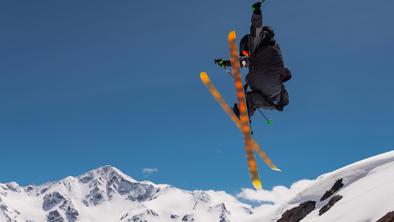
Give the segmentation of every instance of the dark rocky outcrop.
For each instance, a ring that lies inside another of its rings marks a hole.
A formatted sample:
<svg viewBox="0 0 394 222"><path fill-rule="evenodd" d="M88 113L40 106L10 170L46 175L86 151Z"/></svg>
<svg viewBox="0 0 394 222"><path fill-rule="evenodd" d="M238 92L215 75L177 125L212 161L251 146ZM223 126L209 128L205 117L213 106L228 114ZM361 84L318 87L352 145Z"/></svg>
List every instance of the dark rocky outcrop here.
<svg viewBox="0 0 394 222"><path fill-rule="evenodd" d="M182 219L182 221L186 222L190 222L194 221L193 215L192 214L189 214L185 215Z"/></svg>
<svg viewBox="0 0 394 222"><path fill-rule="evenodd" d="M178 219L180 217L177 215L173 214L169 216L171 217L169 218L174 219Z"/></svg>
<svg viewBox="0 0 394 222"><path fill-rule="evenodd" d="M13 182L6 184L7 188L12 191L15 192L19 192L17 193L21 192L21 189L17 183Z"/></svg>
<svg viewBox="0 0 394 222"><path fill-rule="evenodd" d="M50 188L46 187L44 188L39 192L42 194L43 194Z"/></svg>
<svg viewBox="0 0 394 222"><path fill-rule="evenodd" d="M286 211L282 216L277 222L299 222L311 212L315 209L316 203L315 201L308 201L299 205L299 206Z"/></svg>
<svg viewBox="0 0 394 222"><path fill-rule="evenodd" d="M44 197L43 208L46 211L51 209L62 202L66 200L65 199L59 192L55 192L48 194Z"/></svg>
<svg viewBox="0 0 394 222"><path fill-rule="evenodd" d="M131 217L133 218L126 220L129 222L147 222L151 220L146 219L153 216L153 217L157 217L160 215L154 211L150 209L147 209L147 210L141 213L135 215ZM126 219L123 216L121 220ZM125 216L127 216L126 214Z"/></svg>
<svg viewBox="0 0 394 222"><path fill-rule="evenodd" d="M48 216L47 218L47 222L64 222L64 219L63 218L58 211L51 211Z"/></svg>
<svg viewBox="0 0 394 222"><path fill-rule="evenodd" d="M218 209L220 213L219 218L219 222L230 222L230 220L228 218L228 214L231 214L230 211L228 211L224 203L222 203L220 204L215 206L212 208Z"/></svg>
<svg viewBox="0 0 394 222"><path fill-rule="evenodd" d="M34 186L30 185L28 185L25 189L25 191L29 193L30 192L34 190Z"/></svg>
<svg viewBox="0 0 394 222"><path fill-rule="evenodd" d="M210 197L209 196L206 192L202 191L193 191L192 193L194 201L197 202L201 202L208 203L210 201Z"/></svg>
<svg viewBox="0 0 394 222"><path fill-rule="evenodd" d="M129 218L128 222L149 222L147 220L141 217L141 215L135 215L130 219Z"/></svg>
<svg viewBox="0 0 394 222"><path fill-rule="evenodd" d="M97 187L95 187L90 191L88 195L86 195L84 200L83 201L86 206L90 206L88 205L93 204L95 206L103 202L104 200L105 191L101 190Z"/></svg>
<svg viewBox="0 0 394 222"><path fill-rule="evenodd" d="M75 209L69 206L68 206L66 210L65 211L65 212L68 222L73 222L77 221L77 219L79 215L78 211Z"/></svg>
<svg viewBox="0 0 394 222"><path fill-rule="evenodd" d="M388 213L387 214L378 220L377 222L394 222L394 211Z"/></svg>
<svg viewBox="0 0 394 222"><path fill-rule="evenodd" d="M128 194L128 199L132 201L136 201L141 202L146 201L153 198L154 196L158 191L153 185L141 183L135 183L124 180L121 180L118 186L118 193L122 195Z"/></svg>
<svg viewBox="0 0 394 222"><path fill-rule="evenodd" d="M326 205L322 207L319 211L319 216L320 216L325 213L332 208L335 204L336 203L344 197L340 195L336 195L332 197Z"/></svg>
<svg viewBox="0 0 394 222"><path fill-rule="evenodd" d="M4 217L8 220L5 222L13 222L16 220L12 220L11 217L10 218L7 214L8 210L8 207L4 205L0 205L0 213L2 212Z"/></svg>
<svg viewBox="0 0 394 222"><path fill-rule="evenodd" d="M329 198L330 197L340 189L344 186L342 177L341 179L338 179L330 190L326 191L324 195L321 197L320 201L323 201Z"/></svg>

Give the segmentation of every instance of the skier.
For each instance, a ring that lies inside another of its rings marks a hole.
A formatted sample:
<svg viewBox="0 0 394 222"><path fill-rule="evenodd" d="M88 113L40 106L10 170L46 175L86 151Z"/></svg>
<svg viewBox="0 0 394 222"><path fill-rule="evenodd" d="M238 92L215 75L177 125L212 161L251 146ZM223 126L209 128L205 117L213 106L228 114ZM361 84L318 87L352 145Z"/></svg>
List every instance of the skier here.
<svg viewBox="0 0 394 222"><path fill-rule="evenodd" d="M258 2L252 5L253 12L251 22L250 34L245 35L241 40L240 45L240 61L241 67L249 67L249 72L246 77L246 83L244 87L246 94L246 98L249 116L250 117L254 114L255 110L259 108L282 111L284 107L289 104L288 95L283 83L287 81L291 78L291 71L285 67L279 45L275 42L273 29L268 26L263 26L261 8L261 2ZM224 68L231 65L230 60L215 59L215 63ZM238 103L235 103L233 109L234 113L239 117ZM249 86L250 90L248 92L247 90Z"/></svg>

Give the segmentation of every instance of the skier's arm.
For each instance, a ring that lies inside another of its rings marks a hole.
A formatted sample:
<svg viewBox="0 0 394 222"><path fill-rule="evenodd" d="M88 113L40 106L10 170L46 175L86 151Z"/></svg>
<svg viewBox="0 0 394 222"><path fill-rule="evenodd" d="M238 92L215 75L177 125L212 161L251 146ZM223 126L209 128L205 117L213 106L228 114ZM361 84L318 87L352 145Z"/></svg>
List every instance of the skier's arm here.
<svg viewBox="0 0 394 222"><path fill-rule="evenodd" d="M231 67L231 61L229 60L219 59L215 59L214 62L223 68L230 67ZM247 58L245 57L241 57L240 60L240 65L243 69L243 67L247 67L249 64L249 62Z"/></svg>
<svg viewBox="0 0 394 222"><path fill-rule="evenodd" d="M251 19L252 26L251 29L255 29L259 28L263 26L262 15L261 8L261 4L262 3L258 2L252 5L252 7L253 13Z"/></svg>
<svg viewBox="0 0 394 222"><path fill-rule="evenodd" d="M263 26L262 16L261 9L261 4L259 1L252 6L253 12L251 19L250 37L252 41L252 47L249 49L252 54L261 42L264 37Z"/></svg>
<svg viewBox="0 0 394 222"><path fill-rule="evenodd" d="M226 60L219 58L221 59L216 59L215 58L214 63L217 64L223 68L225 68L231 66L231 64L230 60Z"/></svg>

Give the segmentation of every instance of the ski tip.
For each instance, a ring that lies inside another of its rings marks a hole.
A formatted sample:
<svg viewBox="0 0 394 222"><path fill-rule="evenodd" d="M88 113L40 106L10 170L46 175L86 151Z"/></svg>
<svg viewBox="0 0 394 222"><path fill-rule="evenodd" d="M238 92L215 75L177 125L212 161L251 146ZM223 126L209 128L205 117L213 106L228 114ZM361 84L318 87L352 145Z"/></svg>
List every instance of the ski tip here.
<svg viewBox="0 0 394 222"><path fill-rule="evenodd" d="M228 36L228 41L235 41L236 39L236 32L235 31L231 31Z"/></svg>
<svg viewBox="0 0 394 222"><path fill-rule="evenodd" d="M260 179L254 179L252 182L253 185L256 190L262 190L262 183Z"/></svg>
<svg viewBox="0 0 394 222"><path fill-rule="evenodd" d="M202 82L206 84L210 82L210 80L207 73L206 72L202 72L200 73L200 77L202 81Z"/></svg>

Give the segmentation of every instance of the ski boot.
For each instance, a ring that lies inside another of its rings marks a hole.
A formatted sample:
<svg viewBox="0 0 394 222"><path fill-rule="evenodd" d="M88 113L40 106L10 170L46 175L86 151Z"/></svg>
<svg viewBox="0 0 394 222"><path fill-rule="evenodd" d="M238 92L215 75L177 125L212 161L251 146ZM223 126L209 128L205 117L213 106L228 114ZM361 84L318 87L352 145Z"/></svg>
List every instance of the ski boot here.
<svg viewBox="0 0 394 222"><path fill-rule="evenodd" d="M234 103L233 108L232 109L234 113L238 118L239 120L240 118L240 113L239 108L237 103Z"/></svg>

